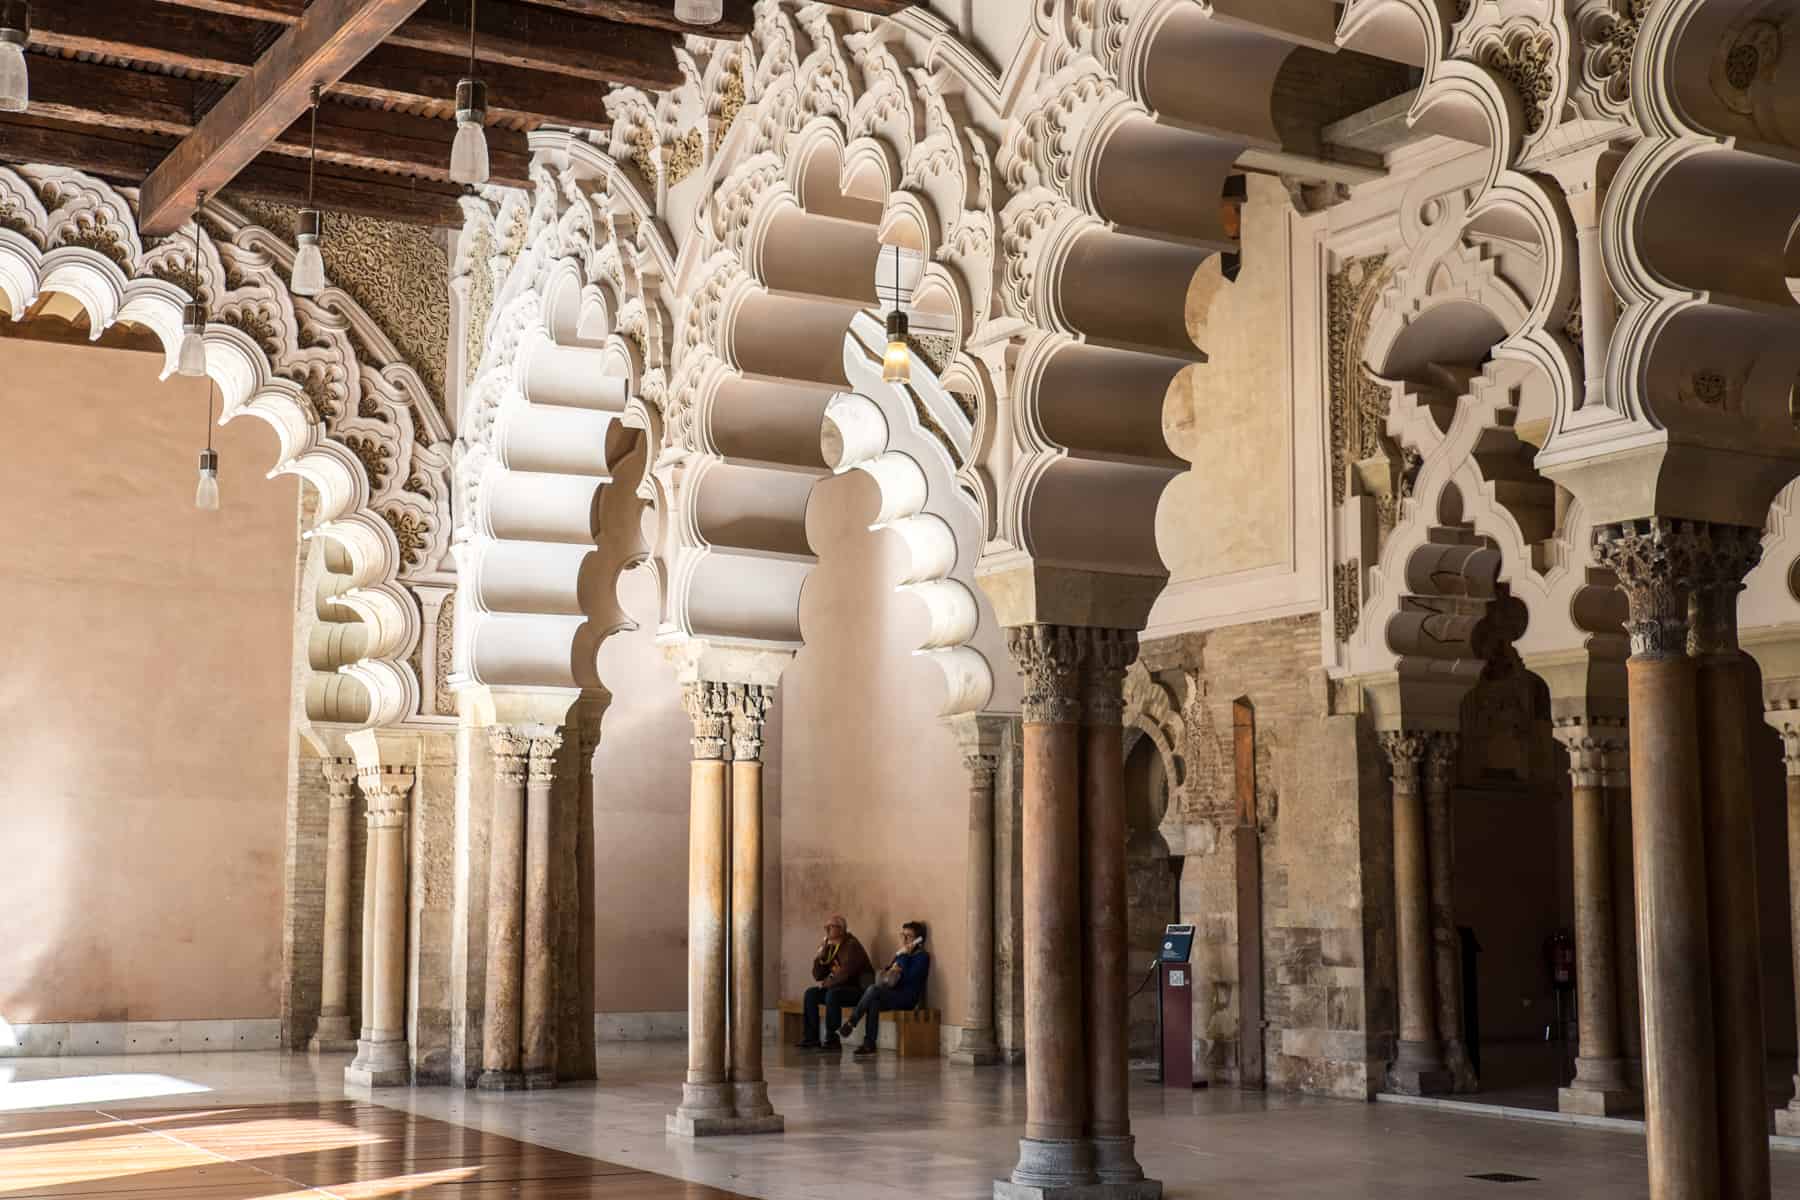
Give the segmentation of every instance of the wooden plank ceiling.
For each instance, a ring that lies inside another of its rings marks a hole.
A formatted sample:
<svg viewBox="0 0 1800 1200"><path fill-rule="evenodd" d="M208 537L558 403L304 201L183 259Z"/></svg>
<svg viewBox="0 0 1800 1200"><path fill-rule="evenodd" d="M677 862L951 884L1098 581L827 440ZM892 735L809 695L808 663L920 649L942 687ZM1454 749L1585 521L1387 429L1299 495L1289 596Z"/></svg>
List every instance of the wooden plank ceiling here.
<svg viewBox="0 0 1800 1200"><path fill-rule="evenodd" d="M456 83L467 71L469 0L35 0L28 49L32 104L25 114L0 114L0 162L35 162L75 167L142 190L141 223L146 235L167 234L187 220L198 192L222 190L295 205L305 198L311 88L326 89L318 120L318 203L322 207L429 225L460 225L460 187L448 181ZM752 28L752 0L726 0L724 20L709 27L686 26L674 18L674 0L476 0L478 76L487 83L492 177L495 184L528 186L527 132L542 125L605 128L604 96L613 84L659 91L681 83L674 48L688 33L738 39ZM891 15L918 0L847 0L838 7Z"/></svg>

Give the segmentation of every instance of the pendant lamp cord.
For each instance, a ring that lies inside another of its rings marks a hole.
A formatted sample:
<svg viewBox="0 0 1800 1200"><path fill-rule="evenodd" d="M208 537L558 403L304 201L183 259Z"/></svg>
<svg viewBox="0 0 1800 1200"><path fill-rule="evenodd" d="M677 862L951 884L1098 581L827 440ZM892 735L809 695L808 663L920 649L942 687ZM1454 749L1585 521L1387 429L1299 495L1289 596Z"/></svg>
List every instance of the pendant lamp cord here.
<svg viewBox="0 0 1800 1200"><path fill-rule="evenodd" d="M470 0L469 62L468 71L469 77L473 78L475 73L476 43L476 14L477 0Z"/></svg>
<svg viewBox="0 0 1800 1200"><path fill-rule="evenodd" d="M313 208L317 144L317 121L321 95L321 86L315 83L312 89L310 144L307 197L307 209Z"/></svg>
<svg viewBox="0 0 1800 1200"><path fill-rule="evenodd" d="M214 400L216 392L216 383L209 377L209 381L207 429L207 450L212 451L212 439L214 423L213 415L214 411Z"/></svg>

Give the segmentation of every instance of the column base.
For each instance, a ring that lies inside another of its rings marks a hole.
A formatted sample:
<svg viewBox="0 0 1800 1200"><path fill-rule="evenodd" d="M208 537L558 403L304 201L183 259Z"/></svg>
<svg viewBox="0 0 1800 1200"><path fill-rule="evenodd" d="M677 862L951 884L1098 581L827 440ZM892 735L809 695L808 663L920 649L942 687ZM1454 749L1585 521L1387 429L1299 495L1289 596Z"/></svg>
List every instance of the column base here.
<svg viewBox="0 0 1800 1200"><path fill-rule="evenodd" d="M347 1016L325 1016L320 1017L313 1037L308 1044L308 1051L313 1054L350 1052L357 1049L357 1036Z"/></svg>
<svg viewBox="0 0 1800 1200"><path fill-rule="evenodd" d="M691 1138L777 1134L784 1132L785 1122L782 1116L773 1114L762 1117L693 1117L678 1111L666 1117L666 1131L669 1135Z"/></svg>
<svg viewBox="0 0 1800 1200"><path fill-rule="evenodd" d="M1164 1186L1160 1181L1144 1180L1128 1183L1105 1183L1043 1186L1016 1183L1010 1180L996 1180L993 1192L994 1200L1161 1200Z"/></svg>
<svg viewBox="0 0 1800 1200"><path fill-rule="evenodd" d="M1020 1157L1007 1183L1026 1188L1067 1188L1094 1185L1100 1181L1094 1170L1094 1147L1091 1139L1045 1139L1021 1138L1020 1143ZM1018 1193L1023 1198L1037 1193ZM1003 1195L996 1184L996 1197Z"/></svg>
<svg viewBox="0 0 1800 1200"><path fill-rule="evenodd" d="M411 1082L407 1043L400 1039L382 1039L378 1037L358 1040L356 1058L345 1069L344 1078L346 1085L368 1087L385 1087L406 1086Z"/></svg>
<svg viewBox="0 0 1800 1200"><path fill-rule="evenodd" d="M1398 1094L1420 1096L1451 1094L1455 1086L1455 1076L1447 1069L1434 1046L1424 1043L1401 1041L1396 1059L1388 1071L1388 1089Z"/></svg>
<svg viewBox="0 0 1800 1200"><path fill-rule="evenodd" d="M1577 1085L1558 1089L1558 1112L1570 1114L1603 1117L1613 1117L1642 1110L1642 1097L1626 1088L1607 1089Z"/></svg>
<svg viewBox="0 0 1800 1200"><path fill-rule="evenodd" d="M527 1081L524 1072L491 1068L482 1071L476 1082L476 1089L481 1091L496 1092L509 1092L526 1090Z"/></svg>
<svg viewBox="0 0 1800 1200"><path fill-rule="evenodd" d="M732 1100L735 1118L741 1120L761 1120L775 1115L767 1094L767 1081L736 1082L732 1086Z"/></svg>
<svg viewBox="0 0 1800 1200"><path fill-rule="evenodd" d="M327 1039L316 1034L307 1044L307 1053L314 1055L354 1052L359 1048L356 1038Z"/></svg>
<svg viewBox="0 0 1800 1200"><path fill-rule="evenodd" d="M1133 1184L1145 1181L1144 1172L1135 1158L1135 1136L1128 1135L1119 1137L1099 1136L1092 1138L1094 1169L1102 1184Z"/></svg>
<svg viewBox="0 0 1800 1200"><path fill-rule="evenodd" d="M971 1030L965 1026L957 1045L948 1056L950 1061L958 1064L974 1066L996 1065L1002 1061L1002 1056L995 1042L992 1030Z"/></svg>
<svg viewBox="0 0 1800 1200"><path fill-rule="evenodd" d="M554 1069L545 1068L529 1069L524 1074L524 1087L528 1090L543 1090L554 1089L559 1084Z"/></svg>
<svg viewBox="0 0 1800 1200"><path fill-rule="evenodd" d="M1795 1076L1796 1096L1786 1106L1775 1111L1774 1122L1777 1135L1787 1137L1800 1137L1800 1076Z"/></svg>

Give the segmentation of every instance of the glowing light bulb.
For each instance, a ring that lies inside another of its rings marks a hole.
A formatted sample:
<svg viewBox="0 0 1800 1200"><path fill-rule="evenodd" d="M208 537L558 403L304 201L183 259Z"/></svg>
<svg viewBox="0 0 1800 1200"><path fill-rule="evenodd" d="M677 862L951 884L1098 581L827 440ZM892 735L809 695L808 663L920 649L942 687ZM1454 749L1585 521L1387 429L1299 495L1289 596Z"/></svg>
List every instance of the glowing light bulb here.
<svg viewBox="0 0 1800 1200"><path fill-rule="evenodd" d="M291 281L292 292L301 296L317 296L326 286L324 265L320 248L322 223L321 213L315 210L301 210L296 226L297 250Z"/></svg>
<svg viewBox="0 0 1800 1200"><path fill-rule="evenodd" d="M456 105L457 133L453 144L450 167L450 177L453 182L469 186L480 186L489 180L489 157L485 129L486 110L485 85L479 80L465 78L458 83Z"/></svg>
<svg viewBox="0 0 1800 1200"><path fill-rule="evenodd" d="M207 322L207 310L204 303L194 302L184 306L183 337L179 348L177 369L179 374L186 377L204 377L207 373L207 361L205 343L205 333Z"/></svg>
<svg viewBox="0 0 1800 1200"><path fill-rule="evenodd" d="M199 458L199 475L195 496L195 506L199 511L217 511L220 507L220 492L217 479L218 467L218 453L210 448L201 452Z"/></svg>
<svg viewBox="0 0 1800 1200"><path fill-rule="evenodd" d="M685 23L700 25L716 23L723 19L724 0L675 0L675 14L677 19Z"/></svg>
<svg viewBox="0 0 1800 1200"><path fill-rule="evenodd" d="M889 339L883 362L883 380L888 383L908 383L911 378L911 355L909 337L909 322L904 312L897 309L889 316L887 324Z"/></svg>

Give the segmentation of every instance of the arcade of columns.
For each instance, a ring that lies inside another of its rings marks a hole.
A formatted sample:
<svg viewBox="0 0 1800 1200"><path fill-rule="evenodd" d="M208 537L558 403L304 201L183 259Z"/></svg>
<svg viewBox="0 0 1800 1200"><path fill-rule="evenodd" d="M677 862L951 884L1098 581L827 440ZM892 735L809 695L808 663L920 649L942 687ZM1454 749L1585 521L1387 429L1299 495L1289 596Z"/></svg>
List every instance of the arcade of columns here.
<svg viewBox="0 0 1800 1200"><path fill-rule="evenodd" d="M1210 256L1236 253L1233 178L1247 169L1288 178L1327 264L1329 666L1366 712L1391 766L1398 1038L1388 1085L1417 1093L1468 1085L1449 883L1455 716L1503 619L1500 580L1529 619L1506 636L1549 677L1574 791L1581 1056L1565 1107L1606 1114L1630 1100L1609 810L1630 804L1652 1195L1661 1199L1769 1194L1757 929L1738 612L1773 503L1800 467L1789 393L1800 368L1787 270L1800 178L1790 159L1792 6L1693 0L1355 0L1343 13L1238 0L1035 4L1019 56L996 70L927 12L881 20L762 0L751 39L687 47L688 86L660 98L621 90L608 135L534 134L536 191L471 198L454 274L458 419L448 426L349 348L339 374L396 409L375 431L419 469L372 476L352 432L362 404L320 401L295 357L303 328L386 342L345 304L305 305L273 286L250 298L209 237L202 264L137 245L126 200L65 171L62 203L120 207L123 255L82 250L43 187L20 187L35 237L0 229L0 290L80 295L97 329L131 318L173 339L185 286L274 319L273 351L225 319L210 332L228 416L251 411L278 428L284 465L316 485L324 542L310 577L357 621L320 620L312 666L347 685L306 705L328 798L317 1046L351 1042L355 784L366 798L358 1052L349 1078L376 1085L440 1078L499 1090L591 1075L592 894L581 823L604 692L594 658L625 617L578 582L648 569L660 587L659 627L691 716L689 1073L669 1129L682 1135L779 1130L761 1068L763 721L799 635L806 497L818 477L861 468L882 484L885 523L903 533L971 773L971 1005L958 1058L994 1062L995 780L1006 714L991 711L996 627L1022 680L1025 1138L1004 1196L1161 1194L1136 1165L1125 1104L1123 686L1167 574L1152 532L1163 487L1182 470L1160 428L1169 383L1200 358L1181 315L1189 281ZM901 303L921 336L910 385L884 386L864 315ZM1387 165L1321 133L1417 84ZM1284 113L1283 71L1299 65L1361 97L1353 111ZM1800 703L1771 685L1770 718L1788 739L1794 843L1800 846ZM225 217L227 233L280 265L287 248ZM445 827L458 851L449 868L419 851ZM962 504L979 524L974 545L944 516Z"/></svg>

